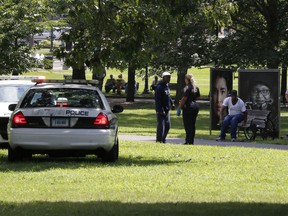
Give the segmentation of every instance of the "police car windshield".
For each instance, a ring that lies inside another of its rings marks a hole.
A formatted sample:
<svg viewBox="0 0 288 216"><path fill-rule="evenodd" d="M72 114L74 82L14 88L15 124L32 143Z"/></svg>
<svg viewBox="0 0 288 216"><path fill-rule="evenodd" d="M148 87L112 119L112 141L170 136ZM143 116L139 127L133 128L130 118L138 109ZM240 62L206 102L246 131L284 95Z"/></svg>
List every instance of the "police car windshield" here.
<svg viewBox="0 0 288 216"><path fill-rule="evenodd" d="M99 95L96 91L88 89L55 88L48 89L47 88L43 89L31 89L26 95L20 106L21 108L40 107L75 107L94 108L98 108L103 109L103 104Z"/></svg>
<svg viewBox="0 0 288 216"><path fill-rule="evenodd" d="M17 102L23 94L31 85L26 85L16 86L11 85L7 86L0 86L0 102Z"/></svg>

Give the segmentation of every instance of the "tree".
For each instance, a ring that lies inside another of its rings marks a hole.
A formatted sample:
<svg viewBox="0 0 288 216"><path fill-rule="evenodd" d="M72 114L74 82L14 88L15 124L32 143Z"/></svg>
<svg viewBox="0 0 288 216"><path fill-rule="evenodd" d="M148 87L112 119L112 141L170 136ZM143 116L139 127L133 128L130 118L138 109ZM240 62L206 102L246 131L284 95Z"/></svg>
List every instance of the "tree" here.
<svg viewBox="0 0 288 216"><path fill-rule="evenodd" d="M135 83L135 75L136 71L145 68L149 64L151 57L151 49L149 45L153 38L157 36L155 33L155 25L154 20L151 15L151 12L154 12L155 5L148 2L128 1L122 4L117 13L116 28L116 32L117 38L114 39L112 53L113 51L113 66L122 69L128 69L128 92L127 96L126 101L134 101Z"/></svg>
<svg viewBox="0 0 288 216"><path fill-rule="evenodd" d="M239 9L236 13L232 15L232 25L228 27L230 34L220 42L217 51L219 64L224 65L235 65L238 67L247 67L251 66L255 67L274 68L278 68L282 66L282 74L281 93L284 95L287 83L287 71L286 67L288 58L288 40L287 42L288 34L288 2L285 0L260 0L254 1L242 0L238 0L237 3Z"/></svg>
<svg viewBox="0 0 288 216"><path fill-rule="evenodd" d="M207 1L171 1L167 8L171 17L168 28L160 28L164 37L163 41L154 48L157 54L153 61L154 66L162 66L162 68L169 68L177 71L177 81L176 104L180 98L182 89L185 84L184 81L184 77L190 67L197 66L205 65L213 61L213 49L217 39L215 32L217 26L229 21L229 16L227 15L219 18L217 23L215 19L225 12L224 10L215 10L215 5L213 5L219 1L214 1L212 5ZM226 12L228 12L232 11L233 6L225 8ZM224 4L226 1L220 1Z"/></svg>
<svg viewBox="0 0 288 216"><path fill-rule="evenodd" d="M55 51L57 57L64 59L66 65L73 67L72 78L75 79L85 79L85 65L91 68L91 69L99 67L109 66L111 51L111 44L113 40L115 32L115 19L118 8L117 1L89 0L54 0L54 2L50 4L54 6L56 13L64 15L64 20L69 28L70 30L65 33L62 37L62 40L69 45L69 49L67 51L67 47L63 47ZM101 65L94 65L99 64Z"/></svg>
<svg viewBox="0 0 288 216"><path fill-rule="evenodd" d="M42 23L41 20L44 20L45 16L46 9L41 3L41 1L33 0L23 0L19 1L13 0L2 0L0 6L0 62L1 74L10 74L17 75L25 72L35 66L35 59L30 56L32 51L29 42L29 40L33 34L39 31L39 27Z"/></svg>
<svg viewBox="0 0 288 216"><path fill-rule="evenodd" d="M288 44L287 40L288 36L288 16L287 12L288 8L288 2L284 0L258 0L256 1L241 0L237 1L238 7L238 11L232 15L232 25L228 27L230 34L222 40L218 47L218 55L221 65L230 65L235 64L239 67L256 66L256 67L277 68L283 63L287 62L287 55Z"/></svg>
<svg viewBox="0 0 288 216"><path fill-rule="evenodd" d="M89 45L89 39L90 34L86 27L90 24L85 20L90 14L86 14L87 10L92 3L92 9L95 1L91 0L83 1L69 0L50 1L51 8L52 6L56 14L63 14L66 23L69 30L68 30L62 35L61 40L65 42L65 46L60 47L60 48L55 50L56 57L59 58L64 59L66 66L71 66L73 71L72 76L73 79L86 79L85 72L85 63L89 58L90 54Z"/></svg>

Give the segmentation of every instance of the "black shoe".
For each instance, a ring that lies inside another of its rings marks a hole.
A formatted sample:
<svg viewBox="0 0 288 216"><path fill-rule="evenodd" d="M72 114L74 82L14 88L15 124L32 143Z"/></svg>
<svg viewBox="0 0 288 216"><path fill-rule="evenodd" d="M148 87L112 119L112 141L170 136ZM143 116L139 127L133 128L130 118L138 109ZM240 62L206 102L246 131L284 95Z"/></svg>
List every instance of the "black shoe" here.
<svg viewBox="0 0 288 216"><path fill-rule="evenodd" d="M226 140L220 137L219 136L216 140L216 141L221 142L221 141L225 141Z"/></svg>

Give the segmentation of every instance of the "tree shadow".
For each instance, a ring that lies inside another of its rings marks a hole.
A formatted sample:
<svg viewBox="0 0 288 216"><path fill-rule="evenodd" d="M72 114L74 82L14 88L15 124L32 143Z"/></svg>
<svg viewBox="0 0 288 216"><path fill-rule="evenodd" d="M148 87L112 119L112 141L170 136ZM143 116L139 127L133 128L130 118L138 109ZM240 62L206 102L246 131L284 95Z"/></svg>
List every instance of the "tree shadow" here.
<svg viewBox="0 0 288 216"><path fill-rule="evenodd" d="M277 216L287 216L288 208L288 204L256 203L224 202L220 203L195 203L191 202L181 203L176 202L152 203L130 203L110 201L75 202L62 201L58 202L34 201L32 202L19 203L15 202L0 202L1 215L9 216L15 215L19 216L24 215L51 215L55 216L62 215L67 215L71 216L76 215L95 215L99 216L103 215L107 216L108 215L146 215L153 216L163 215L167 216L184 215L195 215L199 216L203 215L207 216L211 215L230 216L238 216L242 215L249 216Z"/></svg>
<svg viewBox="0 0 288 216"><path fill-rule="evenodd" d="M0 173L8 171L6 170L17 172L39 172L44 170L57 169L57 168L68 169L90 168L97 167L107 167L107 165L110 167L121 167L142 166L155 166L179 163L187 162L180 159L176 161L167 160L156 157L147 159L141 156L135 157L119 157L118 161L114 163L102 163L100 158L98 158L95 156L91 156L75 158L68 157L50 158L48 156L40 155L36 155L29 159L25 159L19 162L8 162L7 156L0 157Z"/></svg>

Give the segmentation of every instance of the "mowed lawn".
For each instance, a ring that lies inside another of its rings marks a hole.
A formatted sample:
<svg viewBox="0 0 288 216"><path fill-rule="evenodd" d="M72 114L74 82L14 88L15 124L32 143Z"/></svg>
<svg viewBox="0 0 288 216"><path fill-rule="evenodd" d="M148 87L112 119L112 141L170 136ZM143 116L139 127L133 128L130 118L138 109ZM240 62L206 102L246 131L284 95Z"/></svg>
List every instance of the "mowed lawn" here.
<svg viewBox="0 0 288 216"><path fill-rule="evenodd" d="M85 158L63 158L53 159L40 155L34 156L32 160L16 163L7 163L7 150L0 150L0 216L24 215L114 215L215 215L219 216L244 215L258 216L267 215L288 216L288 151L281 150L235 147L199 146L191 146L172 144L163 144L148 142L134 142L120 140L120 154L118 163L104 164L94 156L89 156ZM153 102L140 104L126 103L124 112L117 115L119 119L119 130L121 134L155 135L156 120ZM218 131L213 131L212 135L209 134L209 107L202 107L197 120L197 138L213 139L218 135ZM184 137L182 118L176 116L176 111L171 111L172 126L169 136L174 137ZM281 135L285 135L288 131L287 110L281 112ZM288 144L285 140L278 139L274 141L266 140L271 143ZM261 138L255 142L264 142Z"/></svg>
<svg viewBox="0 0 288 216"><path fill-rule="evenodd" d="M7 153L4 149L0 151L0 215L6 216L13 215L228 215L287 215L288 209L288 152L281 150L229 147L191 146L121 141L120 146L120 157L118 162L114 164L103 164L94 156L78 159L51 159L41 156L36 156L32 160L19 163L7 163Z"/></svg>

